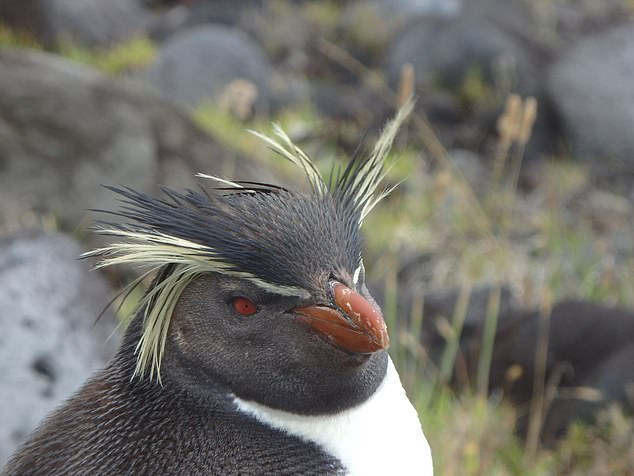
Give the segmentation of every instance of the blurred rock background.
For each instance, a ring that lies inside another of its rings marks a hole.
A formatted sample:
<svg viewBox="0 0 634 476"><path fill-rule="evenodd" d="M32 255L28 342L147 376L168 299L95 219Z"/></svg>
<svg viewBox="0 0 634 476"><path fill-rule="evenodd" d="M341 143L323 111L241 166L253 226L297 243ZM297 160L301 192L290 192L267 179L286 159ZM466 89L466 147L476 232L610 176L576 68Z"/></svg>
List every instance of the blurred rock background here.
<svg viewBox="0 0 634 476"><path fill-rule="evenodd" d="M99 215L87 209L115 209L118 203L102 185L126 185L151 194L165 184L179 189L203 184L195 172L302 187L295 170L275 158L246 129L268 131L277 120L323 169L366 149L386 119L410 93L417 97L416 112L398 140L390 181L406 179L366 224L366 265L394 335L392 352L420 413L434 451L438 474L631 474L634 463L634 353L633 210L634 190L634 4L626 0L393 0L320 1L126 0L0 0L0 422L0 465L39 420L109 358L118 342L116 323L135 307L128 301L95 321L115 291L132 278L134 270L106 275L88 271L91 264L74 258L99 243L89 230Z"/></svg>

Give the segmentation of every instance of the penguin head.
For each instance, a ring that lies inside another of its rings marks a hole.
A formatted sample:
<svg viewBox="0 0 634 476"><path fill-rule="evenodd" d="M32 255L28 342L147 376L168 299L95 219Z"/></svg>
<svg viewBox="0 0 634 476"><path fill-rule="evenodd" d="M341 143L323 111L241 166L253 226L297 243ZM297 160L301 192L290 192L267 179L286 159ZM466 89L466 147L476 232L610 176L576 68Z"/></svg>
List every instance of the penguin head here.
<svg viewBox="0 0 634 476"><path fill-rule="evenodd" d="M255 401L270 407L302 414L331 413L345 409L365 400L374 392L384 377L386 362L385 342L372 343L373 331L348 321L349 317L327 300L312 296L300 297L275 294L245 280L216 273L205 273L193 280L183 291L173 312L162 367L163 379L173 378L185 381L198 393L205 394L207 383L213 382L243 400ZM333 313L333 321L323 329L312 326L313 317L306 317L313 309ZM356 335L368 335L359 340ZM329 325L336 331L330 332Z"/></svg>
<svg viewBox="0 0 634 476"><path fill-rule="evenodd" d="M277 127L278 141L258 134L275 151L304 170L309 184L309 192L295 192L270 184L234 181L203 175L219 184L215 189L180 193L164 187L162 197L154 198L130 189L110 188L123 197L124 206L116 214L126 218L127 224L102 223L99 232L119 238L117 242L86 254L101 257L100 265L133 264L147 269L133 286L150 273L157 276L139 305L136 319L141 321L136 346L136 377L160 381L169 375L172 384L186 384L204 394L206 388L220 387L240 398L297 413L314 414L339 411L363 401L374 392L385 376L389 338L381 311L366 289L360 228L366 215L390 190L377 190L386 173L385 161L398 127L412 108L409 102L386 127L368 159L353 159L345 168L335 171L324 180L308 157Z"/></svg>

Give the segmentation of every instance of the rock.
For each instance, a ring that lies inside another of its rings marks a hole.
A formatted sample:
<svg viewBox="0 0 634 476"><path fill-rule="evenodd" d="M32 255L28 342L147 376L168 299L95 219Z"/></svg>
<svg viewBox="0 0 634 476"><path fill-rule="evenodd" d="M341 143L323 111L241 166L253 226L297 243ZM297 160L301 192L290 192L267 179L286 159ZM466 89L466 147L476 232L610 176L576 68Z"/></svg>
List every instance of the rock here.
<svg viewBox="0 0 634 476"><path fill-rule="evenodd" d="M256 95L253 99L252 109L258 113L267 113L269 106L269 96L271 69L268 61L260 47L245 33L220 25L207 25L193 28L177 34L166 41L160 51L158 59L147 71L146 78L166 99L190 106L194 106L212 100L218 100L235 81L247 81L254 86Z"/></svg>
<svg viewBox="0 0 634 476"><path fill-rule="evenodd" d="M351 2L346 10L352 19L357 15L368 15L370 12L383 22L394 27L401 26L412 22L422 18L437 17L452 17L460 13L462 9L462 4L461 0L372 0L370 1L361 1Z"/></svg>
<svg viewBox="0 0 634 476"><path fill-rule="evenodd" d="M309 97L311 102L320 115L334 121L352 121L361 130L367 133L370 125L381 127L389 111L387 104L376 92L362 85L346 85L320 81L313 81L309 83L310 89Z"/></svg>
<svg viewBox="0 0 634 476"><path fill-rule="evenodd" d="M452 15L458 13L461 8L461 0L376 0L373 2L381 9L384 14L390 14L410 18L418 16L437 15Z"/></svg>
<svg viewBox="0 0 634 476"><path fill-rule="evenodd" d="M417 88L426 89L437 87L456 89L462 87L469 74L481 74L481 80L492 86L496 81L511 80L511 87L520 92L529 91L533 88L535 78L526 52L509 37L494 25L475 17L461 17L457 18L425 18L414 23L397 37L386 55L386 71L391 85L396 86L400 78L402 64L409 63L414 67Z"/></svg>
<svg viewBox="0 0 634 476"><path fill-rule="evenodd" d="M221 24L231 26L241 26L246 16L263 8L265 3L260 0L207 0L183 1L175 0L171 1L159 0L142 0L146 5L151 6L174 7L166 13L172 16L171 20L159 22L151 28L153 37L160 40L164 40L173 34L201 25L210 24ZM174 17L175 11L178 21Z"/></svg>
<svg viewBox="0 0 634 476"><path fill-rule="evenodd" d="M596 366L579 376L576 381L561 387L557 396L553 401L548 409L541 434L542 442L549 447L554 447L559 439L565 435L571 424L578 422L595 423L600 417L602 411L617 404L621 406L625 413L631 415L634 408L634 396L631 391L634 387L634 342L616 348L597 359ZM577 369L573 368L568 371L572 373ZM599 319L604 316L597 316Z"/></svg>
<svg viewBox="0 0 634 476"><path fill-rule="evenodd" d="M357 0L351 2L347 2L339 18L339 28L350 44L355 50L355 57L359 55L370 64L376 63L378 59L371 56L382 53L386 48L392 36L398 33L404 26L421 18L427 18L431 16L443 16L452 17L461 11L461 0Z"/></svg>
<svg viewBox="0 0 634 476"><path fill-rule="evenodd" d="M476 15L469 12L454 16L424 17L411 23L393 40L385 55L384 69L391 87L398 91L403 65L410 63L414 71L414 92L422 98L417 105L428 115L438 129L445 145L451 148L464 148L486 152L487 141L482 139L496 136L496 121L509 94L516 93L523 97L534 96L539 104L537 120L525 154L530 158L538 158L552 149L557 137L555 124L542 82L543 69L541 53L533 45L510 34L484 15ZM447 98L448 92L453 98Z"/></svg>
<svg viewBox="0 0 634 476"><path fill-rule="evenodd" d="M423 302L423 327L421 335L421 343L427 350L431 359L438 365L447 346L447 336L442 334L441 329L452 325L461 291L456 289L425 294ZM464 321L459 340L459 350L462 356L466 355L469 349L480 344L482 332L486 322L490 296L496 290L492 287L484 286L472 289L467 306ZM515 303L514 296L508 287L502 286L500 290L498 321L503 321L507 318ZM415 301L414 296L406 294L402 300L403 311L401 315L411 315L411 306Z"/></svg>
<svg viewBox="0 0 634 476"><path fill-rule="evenodd" d="M589 161L598 179L609 178L608 174L621 175L628 174L631 183L634 173L634 136L631 131L634 120L634 93L632 87L632 78L634 74L634 29L630 26L611 30L588 38L578 43L552 67L548 76L548 86L552 99L562 116L572 141L575 157Z"/></svg>
<svg viewBox="0 0 634 476"><path fill-rule="evenodd" d="M589 422L594 420L599 410L615 403L622 405L630 413L634 408L634 404L628 395L628 390L634 383L634 349L632 345L634 337L634 313L631 309L612 307L587 301L565 300L554 305L550 314L547 346L546 381L555 386L551 391L554 399L547 409L541 436L544 442L551 443L563 436L571 423L579 420ZM501 322L497 332L493 351L489 385L490 390L501 389L513 404L525 409L532 397L536 371L535 351L537 347L542 320L540 311L514 311ZM527 428L527 415L523 412L518 419L518 432L524 436ZM478 360L478 349L472 355L473 373Z"/></svg>
<svg viewBox="0 0 634 476"><path fill-rule="evenodd" d="M535 2L528 4L531 11L531 16L539 27L535 31L548 39L558 47L571 43L593 32L596 33L619 24L623 24L633 21L634 7L630 2L622 0L603 0L599 2L592 0L565 0L539 4Z"/></svg>
<svg viewBox="0 0 634 476"><path fill-rule="evenodd" d="M239 169L241 179L272 179L266 171L256 171L253 165L225 149L195 125L185 112L160 100L157 96L134 84L114 80L95 71L52 55L26 50L0 50L0 223L6 209L29 209L52 214L58 219L63 229L84 229L92 224L95 214L86 214L88 208L117 209L118 203L115 195L98 185L125 185L147 193L156 193L158 184L182 189L197 184L193 174L200 172L224 176L227 170Z"/></svg>
<svg viewBox="0 0 634 476"><path fill-rule="evenodd" d="M109 310L96 322L98 316L109 302L111 291L105 279L96 271L90 271L90 263L76 259L83 251L75 241L59 233L17 236L0 242L0 402L0 468L16 447L52 409L72 394L86 378L113 356L119 341L115 318Z"/></svg>
<svg viewBox="0 0 634 476"><path fill-rule="evenodd" d="M107 46L143 33L147 20L146 14L137 0L22 0L18 2L0 2L0 21L15 29L26 32L47 46L53 46L68 40L87 46Z"/></svg>
<svg viewBox="0 0 634 476"><path fill-rule="evenodd" d="M564 300L555 304L550 312L545 369L545 378L553 399L545 409L541 439L544 444L552 444L565 435L568 428L575 421L593 422L600 410L617 403L630 413L634 407L634 403L628 393L634 382L634 343L634 313L631 309L612 307L587 301ZM514 303L508 289L502 288L500 306L492 352L488 386L490 394L502 396L519 409L528 407L533 396L536 370L536 352L543 320L541 311L520 309ZM467 389L477 381L490 288L475 288L472 293L467 309L451 380L452 385L458 389ZM443 333L450 333L451 321L458 298L456 291L425 295L421 342L435 366L440 366L447 346ZM527 412L519 411L515 430L525 438L528 424ZM399 315L407 315L413 298L399 294Z"/></svg>
<svg viewBox="0 0 634 476"><path fill-rule="evenodd" d="M543 443L551 445L565 435L570 425L576 421L593 422L600 411L614 404L621 405L626 412L632 412L634 408L631 392L634 385L634 310L579 300L563 300L553 305L549 320L545 377L553 399L545 409L544 424L540 435ZM520 410L528 407L533 396L536 370L535 353L538 345L543 318L540 310L518 308L509 287L501 287L498 319L492 351L488 390L493 395L502 396L518 408L517 433L525 438L528 423L527 412ZM420 341L435 368L439 368L447 348L447 338L451 333L451 327L460 291L453 289L425 294L421 300L422 287L406 277L416 271L404 269L399 274L397 313L404 328L411 329L412 305L422 305L422 323ZM465 314L450 384L457 389L470 391L477 380L489 299L493 287L477 287L472 290ZM384 286L373 286L378 302L384 300L381 291ZM417 269L421 263L412 263Z"/></svg>

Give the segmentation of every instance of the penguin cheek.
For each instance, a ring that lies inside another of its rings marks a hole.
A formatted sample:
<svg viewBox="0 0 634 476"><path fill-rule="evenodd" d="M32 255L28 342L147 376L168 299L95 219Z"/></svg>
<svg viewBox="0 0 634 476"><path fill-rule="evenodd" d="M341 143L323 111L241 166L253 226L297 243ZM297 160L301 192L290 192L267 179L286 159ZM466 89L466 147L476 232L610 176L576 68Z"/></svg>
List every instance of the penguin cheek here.
<svg viewBox="0 0 634 476"><path fill-rule="evenodd" d="M176 323L173 327L173 331L172 333L173 339L177 347L182 351L186 348L187 344L187 336L186 338L187 332L183 328L180 323Z"/></svg>

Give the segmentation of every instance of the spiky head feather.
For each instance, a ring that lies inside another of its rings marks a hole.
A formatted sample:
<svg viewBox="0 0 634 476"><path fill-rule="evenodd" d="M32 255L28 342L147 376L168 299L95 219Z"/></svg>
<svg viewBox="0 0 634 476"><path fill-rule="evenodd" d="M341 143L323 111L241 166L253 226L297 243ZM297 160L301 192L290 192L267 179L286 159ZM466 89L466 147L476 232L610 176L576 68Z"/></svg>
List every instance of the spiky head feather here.
<svg viewBox="0 0 634 476"><path fill-rule="evenodd" d="M209 192L190 190L183 194L164 187L162 198L154 198L127 188L110 188L122 197L124 205L119 212L108 212L128 219L128 224L102 223L97 232L123 239L84 255L101 257L98 267L125 264L146 268L146 272L129 286L137 286L143 277L158 272L154 283L139 303L139 310L144 314L143 331L136 349L137 359L135 375L160 378L160 368L171 316L182 290L201 273L215 272L244 279L273 293L308 297L312 285L311 277L339 269L356 270L360 265L361 244L359 228L369 212L392 189L378 189L387 172L386 160L398 128L413 108L409 101L386 126L369 157L365 159L354 158L343 170L332 173L327 182L320 174L310 158L295 145L280 127L275 127L276 140L256 132L273 150L302 169L310 186L310 192L302 194L269 184L233 181L203 174L198 176L211 179L223 186Z"/></svg>

